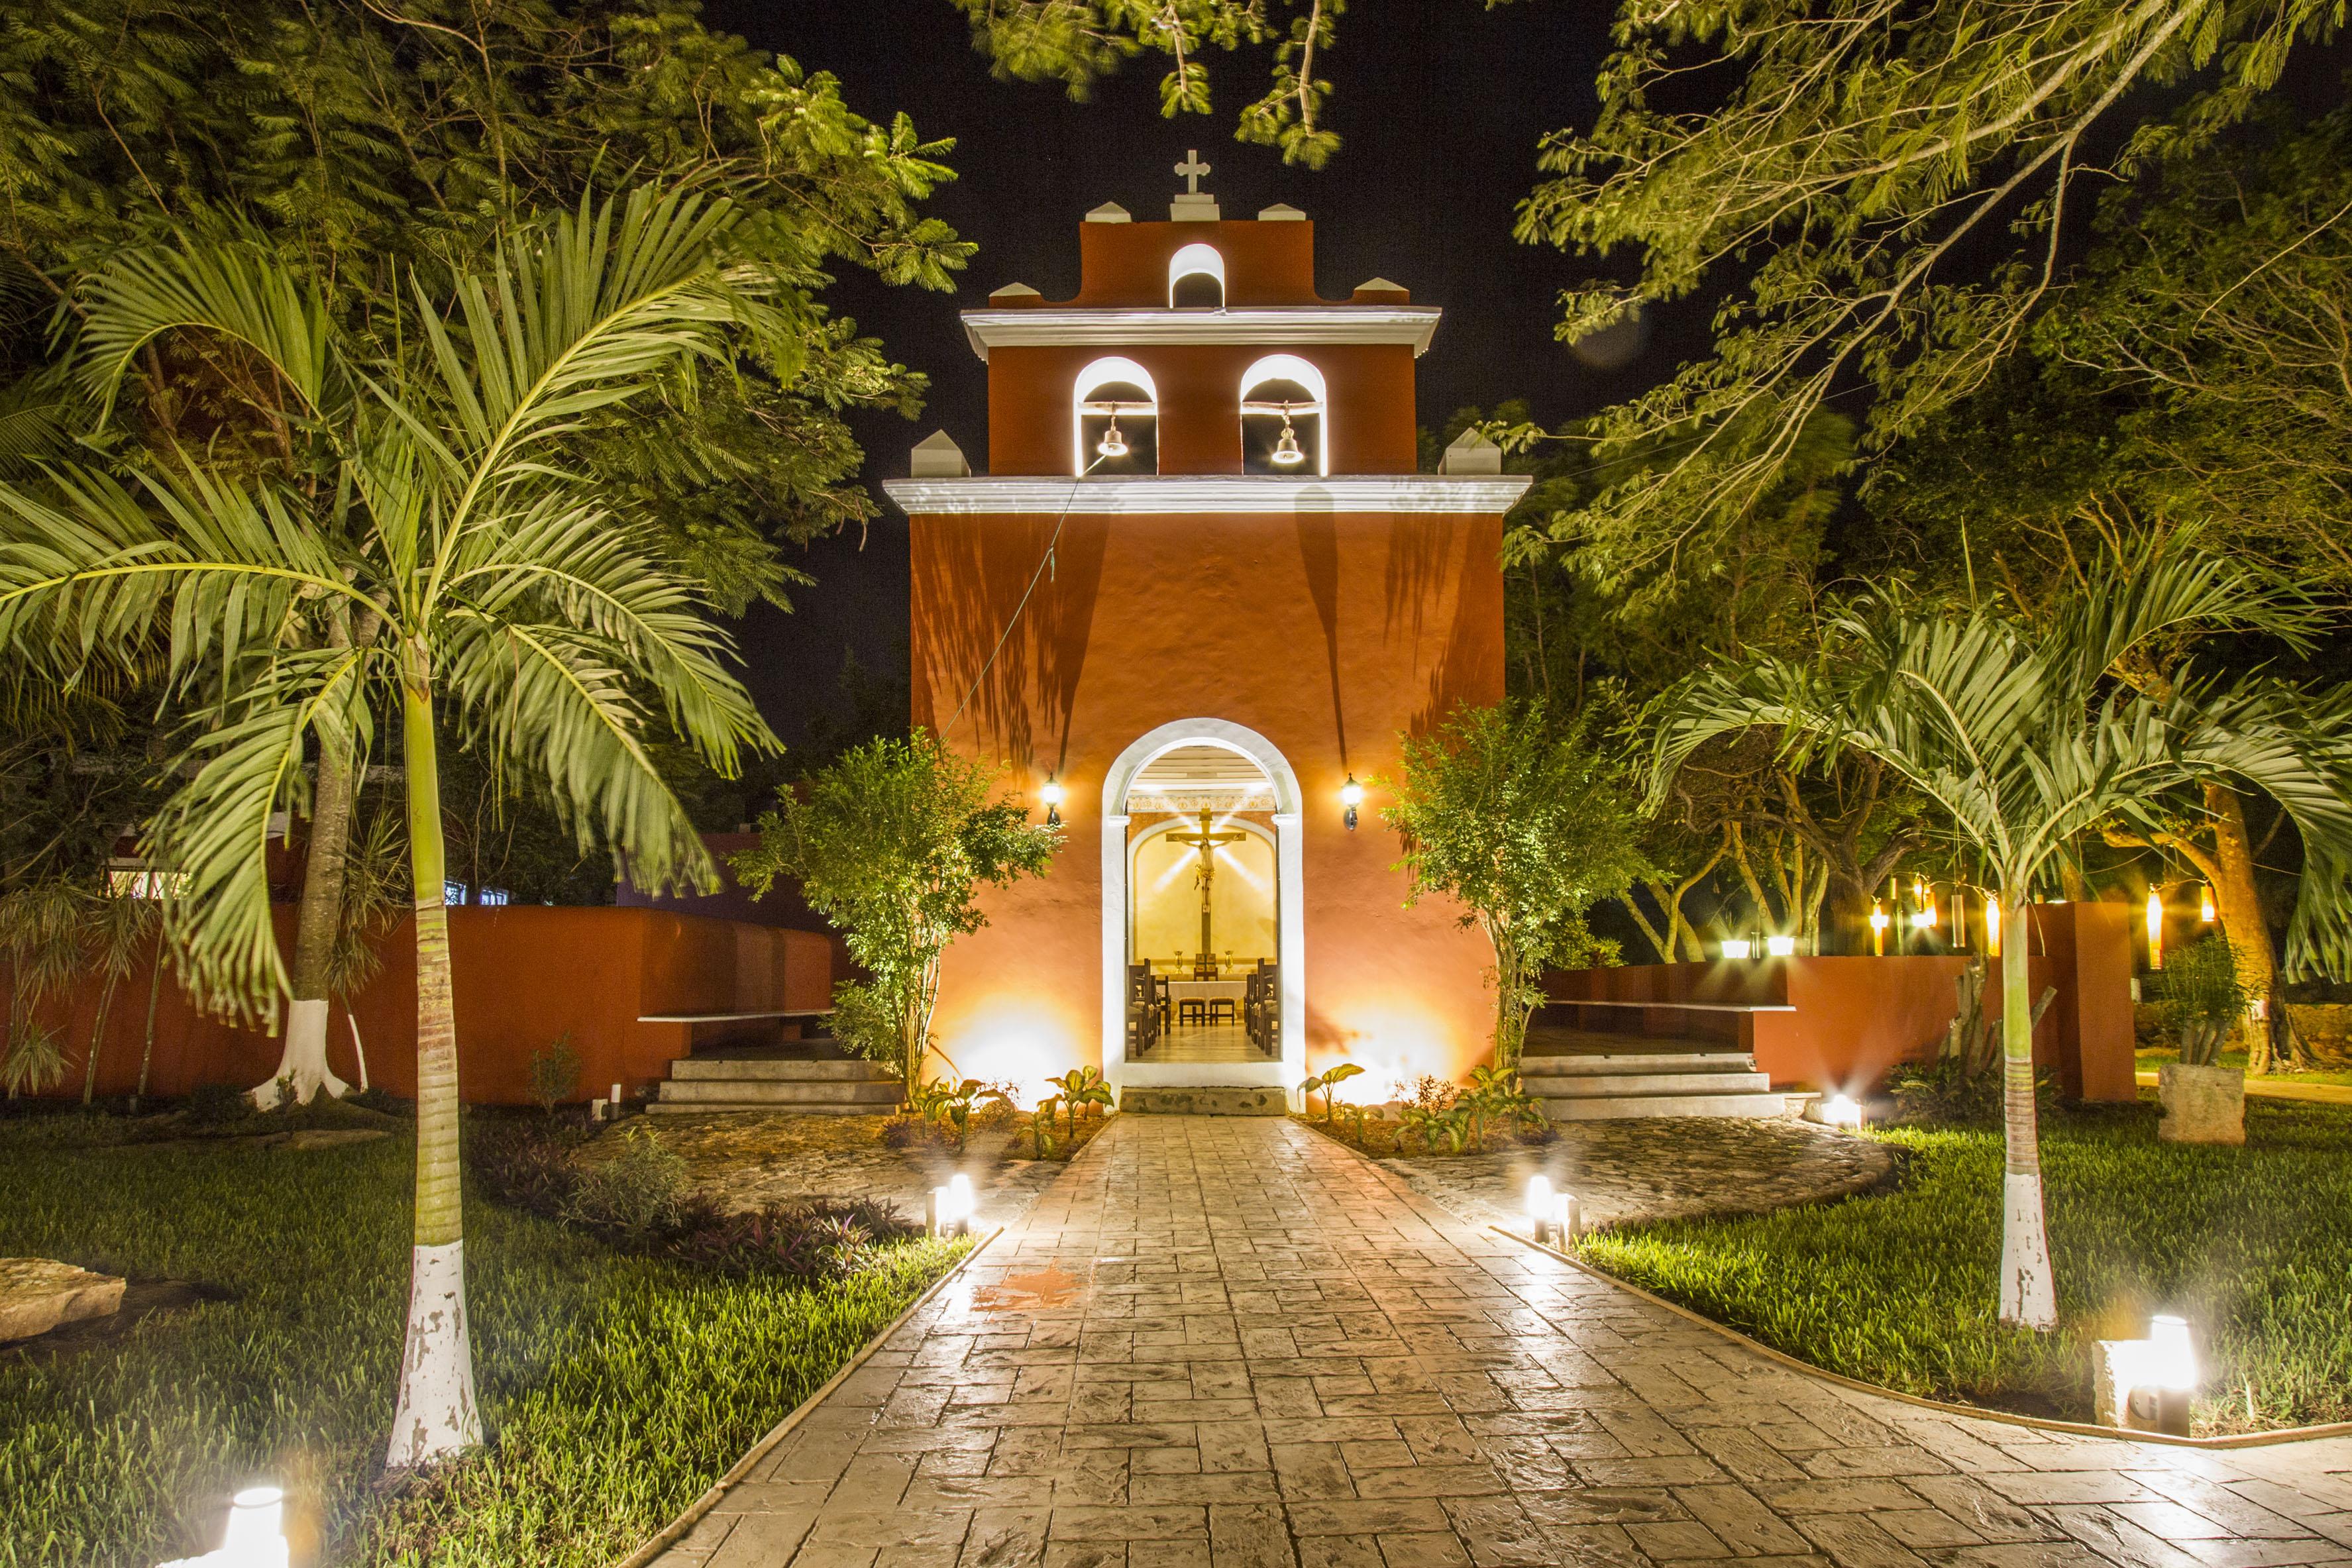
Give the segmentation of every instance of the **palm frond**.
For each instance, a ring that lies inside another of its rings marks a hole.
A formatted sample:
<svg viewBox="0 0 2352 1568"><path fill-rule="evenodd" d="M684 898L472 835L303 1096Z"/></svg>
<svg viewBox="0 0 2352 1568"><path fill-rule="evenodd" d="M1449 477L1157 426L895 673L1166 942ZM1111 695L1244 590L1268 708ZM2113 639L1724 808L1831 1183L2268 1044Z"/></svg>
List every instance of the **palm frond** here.
<svg viewBox="0 0 2352 1568"><path fill-rule="evenodd" d="M299 277L263 245L235 243L159 246L126 253L95 274L83 288L77 374L103 415L111 409L125 377L146 347L174 331L202 332L233 341L256 353L299 398L307 412L318 413L344 393L333 349L334 326L323 295L315 284Z"/></svg>

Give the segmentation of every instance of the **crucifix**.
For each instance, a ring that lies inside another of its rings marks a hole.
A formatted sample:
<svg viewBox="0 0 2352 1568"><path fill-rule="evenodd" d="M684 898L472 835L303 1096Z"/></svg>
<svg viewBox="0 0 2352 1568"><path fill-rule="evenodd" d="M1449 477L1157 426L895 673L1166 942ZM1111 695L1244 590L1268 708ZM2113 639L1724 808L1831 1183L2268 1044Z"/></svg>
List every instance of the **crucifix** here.
<svg viewBox="0 0 2352 1568"><path fill-rule="evenodd" d="M1188 157L1186 162L1174 166L1174 172L1187 179L1187 194L1198 194L1198 180L1212 172L1212 166L1199 160L1197 149L1188 149Z"/></svg>
<svg viewBox="0 0 2352 1568"><path fill-rule="evenodd" d="M1198 848L1201 857L1198 883L1202 893L1200 958L1209 962L1213 954L1211 899L1214 875L1213 855L1218 845L1240 841L1248 835L1239 831L1212 831L1212 812L1204 808L1200 813L1200 828L1198 833L1171 833L1168 835L1171 841Z"/></svg>

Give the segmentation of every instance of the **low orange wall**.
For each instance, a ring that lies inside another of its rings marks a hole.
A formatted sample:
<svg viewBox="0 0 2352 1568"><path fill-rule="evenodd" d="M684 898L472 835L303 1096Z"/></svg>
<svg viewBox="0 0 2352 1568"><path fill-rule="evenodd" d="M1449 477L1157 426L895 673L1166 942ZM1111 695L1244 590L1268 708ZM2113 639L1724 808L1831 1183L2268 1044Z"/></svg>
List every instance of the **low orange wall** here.
<svg viewBox="0 0 2352 1568"><path fill-rule="evenodd" d="M670 1059L682 1052L683 1026L640 1023L646 1014L818 1009L830 1004L836 945L825 936L643 908L518 906L448 911L461 1093L469 1103L528 1103L530 1054L567 1034L582 1066L576 1099L605 1094L615 1081L635 1094L666 1075ZM415 1092L415 979L412 924L405 919L381 942L382 967L349 1007L331 1009L328 1060L336 1072L356 1085L362 1077L351 1024L356 1019L371 1084L404 1098ZM157 992L149 1094L174 1098L207 1083L250 1087L279 1064L279 1040L198 1011L167 968ZM142 962L115 990L99 1051L98 1093L128 1095L138 1083L146 1039L151 966ZM69 1071L49 1098L79 1097L102 985L88 979L44 1003L36 1016L64 1036ZM280 947L291 946L293 909L277 910Z"/></svg>
<svg viewBox="0 0 2352 1568"><path fill-rule="evenodd" d="M1960 956L1773 957L1582 970L1551 975L1548 988L1555 1002L1647 1000L1790 1006L1791 1012L1694 1012L1673 1009L1593 1008L1570 1014L1579 1027L1630 1033L1736 1040L1778 1084L1859 1093L1877 1086L1899 1062L1933 1061L1958 1010L1957 977L1969 960ZM2059 1077L2062 1092L2072 1099L2135 1100L2129 908L2116 904L2035 905L2028 980L2032 996L2052 986L2059 992L2035 1032L2035 1062Z"/></svg>

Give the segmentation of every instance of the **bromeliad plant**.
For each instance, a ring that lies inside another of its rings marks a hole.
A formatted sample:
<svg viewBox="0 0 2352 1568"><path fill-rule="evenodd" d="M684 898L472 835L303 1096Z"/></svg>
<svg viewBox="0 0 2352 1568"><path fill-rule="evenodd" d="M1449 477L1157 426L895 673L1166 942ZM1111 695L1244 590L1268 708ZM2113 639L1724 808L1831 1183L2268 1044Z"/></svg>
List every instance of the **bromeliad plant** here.
<svg viewBox="0 0 2352 1568"><path fill-rule="evenodd" d="M1327 1127L1332 1125L1336 1098L1333 1092L1337 1084L1364 1072L1362 1066L1350 1062L1341 1062L1321 1073L1310 1075L1298 1087L1304 1100L1319 1092L1325 1099L1324 1114Z"/></svg>
<svg viewBox="0 0 2352 1568"><path fill-rule="evenodd" d="M1058 1079L1048 1079L1048 1082L1061 1092L1055 1102L1066 1107L1070 1136L1075 1139L1077 1116L1080 1106L1095 1104L1109 1107L1113 1102L1112 1091L1098 1070L1089 1066L1075 1068Z"/></svg>
<svg viewBox="0 0 2352 1568"><path fill-rule="evenodd" d="M567 439L590 414L655 401L689 362L732 360L749 339L773 342L775 363L792 359L770 272L729 265L739 212L724 200L646 190L514 233L485 267L436 293L418 280L396 337L368 338L341 319L320 289L259 248L208 241L123 256L83 296L80 376L106 405L130 369L166 343L227 359L289 389L289 438L316 445L318 486L265 473L236 478L168 450L132 483L70 463L49 466L38 483L0 485L0 647L68 683L102 661L127 665L162 650L167 691L192 718L180 789L149 828L154 859L187 881L166 917L184 972L207 997L257 1013L289 991L271 921L264 851L273 811L300 805L309 751L364 753L382 726L399 737L417 963L417 1162L407 1343L388 1458L395 1469L447 1458L480 1440L465 1303L455 1016L451 992L437 737L441 722L556 800L587 845L602 841L624 853L640 886L708 885L712 869L697 832L647 752L652 740L677 735L723 775L773 739L727 664L730 649L698 586L666 569L646 520L612 512Z"/></svg>

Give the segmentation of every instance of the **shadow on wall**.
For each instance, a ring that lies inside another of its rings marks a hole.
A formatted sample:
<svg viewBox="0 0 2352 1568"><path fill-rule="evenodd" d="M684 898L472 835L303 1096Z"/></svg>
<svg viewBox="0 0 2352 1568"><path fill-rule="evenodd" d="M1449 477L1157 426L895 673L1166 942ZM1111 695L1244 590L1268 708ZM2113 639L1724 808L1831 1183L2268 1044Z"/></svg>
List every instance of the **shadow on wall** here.
<svg viewBox="0 0 2352 1568"><path fill-rule="evenodd" d="M926 545L915 552L912 596L919 644L916 650L916 718L936 735L954 720L960 733L982 737L982 752L1004 757L1036 757L1059 768L1080 680L1087 657L1108 535L1106 518L1076 516L1064 522L1051 565L1040 574L1056 519L1042 517L934 520L927 523ZM955 712L983 666L987 669L960 722ZM1033 731L1033 714L1040 714L1047 734ZM1006 635L1017 610L1021 622ZM1036 590L1022 606L1034 578Z"/></svg>
<svg viewBox="0 0 2352 1568"><path fill-rule="evenodd" d="M470 1103L530 1103L530 1058L567 1033L582 1065L575 1100L605 1094L615 1081L633 1095L666 1075L669 1060L686 1054L690 1025L644 1023L648 1015L819 1010L828 1006L838 961L835 939L821 934L754 925L650 908L513 906L448 911L462 1097ZM167 967L158 990L147 1093L171 1099L211 1084L251 1088L277 1068L281 1046L267 1030L241 1027L199 1009ZM401 1098L415 1094L415 979L412 923L405 918L382 939L383 967L349 1009L336 1005L330 1020L329 1064L355 1087L362 1078L354 1018L370 1083ZM99 1057L98 1093L108 1098L130 1094L138 1084L148 1035L147 1009L152 963L142 963L116 989ZM68 1071L46 1099L79 1097L100 985L84 981L41 1006L35 1016L63 1037ZM291 950L296 909L285 904L274 909L281 951Z"/></svg>

